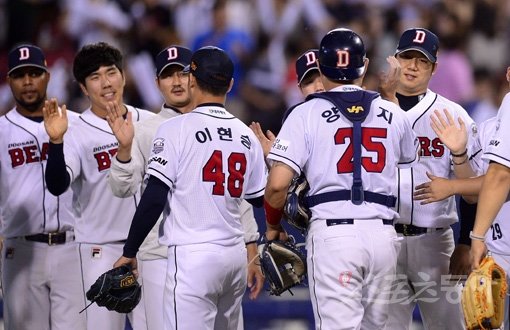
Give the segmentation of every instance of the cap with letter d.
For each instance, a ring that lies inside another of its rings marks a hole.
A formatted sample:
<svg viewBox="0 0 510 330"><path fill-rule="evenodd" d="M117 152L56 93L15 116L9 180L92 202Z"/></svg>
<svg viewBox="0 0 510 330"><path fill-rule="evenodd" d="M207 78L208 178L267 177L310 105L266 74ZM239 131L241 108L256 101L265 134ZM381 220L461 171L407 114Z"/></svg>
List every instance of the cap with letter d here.
<svg viewBox="0 0 510 330"><path fill-rule="evenodd" d="M310 49L301 55L296 61L295 65L297 76L298 85L300 85L305 76L311 72L318 71L317 59L319 53L318 49Z"/></svg>
<svg viewBox="0 0 510 330"><path fill-rule="evenodd" d="M328 32L321 41L319 51L319 66L322 74L332 80L343 81L355 80L364 74L365 68L366 50L363 41L359 35L350 29L342 28L338 28Z"/></svg>
<svg viewBox="0 0 510 330"><path fill-rule="evenodd" d="M48 71L47 67L47 63L43 51L38 47L34 45L28 44L25 44L17 46L10 51L8 55L8 76L15 70L22 67L37 67L46 71Z"/></svg>
<svg viewBox="0 0 510 330"><path fill-rule="evenodd" d="M234 64L226 52L220 48L212 46L207 46L199 49L193 53L191 60L191 64L184 69L184 71L188 71L201 81L213 86L222 87L229 86L233 77L234 69Z"/></svg>
<svg viewBox="0 0 510 330"><path fill-rule="evenodd" d="M412 28L403 32L402 36L400 38L395 55L397 55L403 52L411 50L415 50L420 52L425 55L430 62L436 63L437 59L437 54L439 47L439 40L437 36L432 32L426 29L422 28Z"/></svg>
<svg viewBox="0 0 510 330"><path fill-rule="evenodd" d="M155 59L156 69L156 75L159 77L164 70L168 67L172 65L178 65L184 67L188 66L190 63L192 54L191 50L185 47L172 45L168 47L163 50L157 55Z"/></svg>

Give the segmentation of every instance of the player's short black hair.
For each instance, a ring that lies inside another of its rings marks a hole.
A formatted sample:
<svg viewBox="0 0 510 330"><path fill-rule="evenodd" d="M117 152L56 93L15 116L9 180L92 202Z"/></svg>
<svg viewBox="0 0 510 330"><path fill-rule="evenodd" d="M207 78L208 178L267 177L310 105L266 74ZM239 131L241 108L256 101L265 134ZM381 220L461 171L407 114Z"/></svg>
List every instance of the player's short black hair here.
<svg viewBox="0 0 510 330"><path fill-rule="evenodd" d="M221 96L226 95L229 89L229 86L217 86L206 83L198 78L199 77L195 77L195 79L199 88L203 91L215 96Z"/></svg>
<svg viewBox="0 0 510 330"><path fill-rule="evenodd" d="M123 73L122 67L123 57L120 50L109 44L104 42L97 42L99 43L90 44L83 46L75 56L73 64L73 74L75 78L79 83L84 84L87 76L96 71L102 66L109 66L114 65Z"/></svg>

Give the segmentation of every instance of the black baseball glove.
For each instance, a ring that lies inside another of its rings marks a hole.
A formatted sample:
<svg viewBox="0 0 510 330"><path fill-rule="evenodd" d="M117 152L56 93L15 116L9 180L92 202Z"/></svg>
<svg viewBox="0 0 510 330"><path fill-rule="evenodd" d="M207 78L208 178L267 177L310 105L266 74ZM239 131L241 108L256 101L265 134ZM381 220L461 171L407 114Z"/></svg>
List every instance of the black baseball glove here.
<svg viewBox="0 0 510 330"><path fill-rule="evenodd" d="M86 294L87 299L91 301L91 303L96 302L98 306L106 307L109 310L121 313L128 313L132 311L140 301L141 295L141 287L137 281L129 266L127 265L122 265L103 273L90 288Z"/></svg>
<svg viewBox="0 0 510 330"><path fill-rule="evenodd" d="M306 274L306 257L296 246L291 236L289 241L276 240L264 242L258 246L261 265L261 268L270 287L270 294L278 296L288 290L292 294L289 289L302 283Z"/></svg>
<svg viewBox="0 0 510 330"><path fill-rule="evenodd" d="M311 216L311 212L305 205L304 199L310 188L307 179L302 173L301 175L293 179L288 190L286 201L283 210L285 220L290 224L299 230L305 236Z"/></svg>

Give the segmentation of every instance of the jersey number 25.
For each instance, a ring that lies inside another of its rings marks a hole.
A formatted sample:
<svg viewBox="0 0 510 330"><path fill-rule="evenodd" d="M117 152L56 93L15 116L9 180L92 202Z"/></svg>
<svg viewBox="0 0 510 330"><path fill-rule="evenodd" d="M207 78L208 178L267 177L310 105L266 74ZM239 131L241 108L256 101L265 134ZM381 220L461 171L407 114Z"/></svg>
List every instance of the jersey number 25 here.
<svg viewBox="0 0 510 330"><path fill-rule="evenodd" d="M215 195L225 195L225 180L227 185L227 189L231 197L237 198L241 197L243 188L244 179L244 175L246 171L246 157L244 153L238 153L234 152L229 155L227 159L227 166L228 178L223 167L223 158L222 151L216 149L202 169L202 177L204 182L214 182L212 194Z"/></svg>
<svg viewBox="0 0 510 330"><path fill-rule="evenodd" d="M382 172L386 164L386 149L383 142L373 141L374 138L387 138L387 128L376 128L362 127L362 139L361 143L365 150L369 152L376 152L374 159L371 157L361 157L361 165L367 172L380 173ZM345 144L347 139L350 141L343 155L337 163L337 172L340 174L353 172L353 162L354 150L352 140L353 132L353 128L339 128L335 135L335 144Z"/></svg>

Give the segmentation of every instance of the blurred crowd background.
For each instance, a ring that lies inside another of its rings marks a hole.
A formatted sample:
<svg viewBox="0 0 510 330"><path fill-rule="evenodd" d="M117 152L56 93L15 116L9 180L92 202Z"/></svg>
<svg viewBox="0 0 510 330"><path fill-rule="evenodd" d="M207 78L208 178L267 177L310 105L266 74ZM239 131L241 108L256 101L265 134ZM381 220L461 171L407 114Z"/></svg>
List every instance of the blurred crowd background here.
<svg viewBox="0 0 510 330"><path fill-rule="evenodd" d="M440 38L439 65L430 87L450 99L463 105L478 123L494 115L506 90L505 69L510 63L508 52L510 40L510 1L504 0L0 0L0 106L1 115L13 106L9 88L5 83L8 51L17 44L27 42L40 46L46 53L51 73L51 80L48 94L78 113L89 107L71 74L73 55L84 44L100 41L106 41L119 47L125 56L124 67L127 81L125 103L155 111L159 110L162 100L154 82L155 72L153 59L160 50L172 44L184 45L194 50L205 45L215 45L224 49L232 56L236 67L235 86L228 98L228 109L246 122L260 121L263 127L277 132L284 109L302 100L297 86L294 64L295 59L307 49L317 47L322 36L333 27L348 27L359 33L365 41L371 63L365 81L365 88L377 89L379 72L385 69L386 57L394 53L401 32L410 27L425 27L436 33Z"/></svg>

